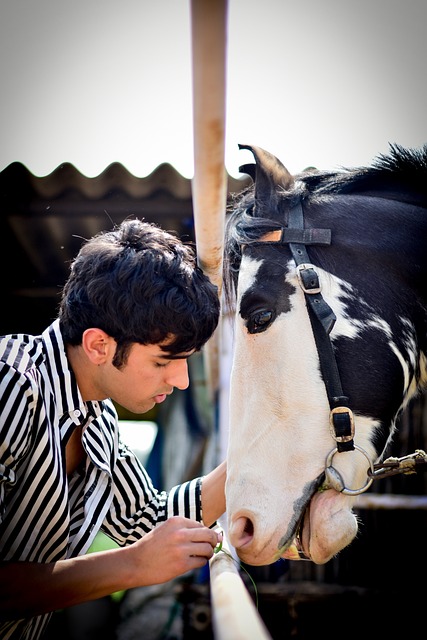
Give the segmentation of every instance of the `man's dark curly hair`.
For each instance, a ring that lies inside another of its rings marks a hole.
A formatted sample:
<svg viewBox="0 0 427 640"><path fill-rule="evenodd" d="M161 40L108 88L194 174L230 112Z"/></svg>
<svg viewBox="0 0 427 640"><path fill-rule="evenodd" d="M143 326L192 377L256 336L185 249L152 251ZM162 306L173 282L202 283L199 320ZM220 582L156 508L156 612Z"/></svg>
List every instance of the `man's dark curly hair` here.
<svg viewBox="0 0 427 640"><path fill-rule="evenodd" d="M218 323L220 307L217 289L197 265L195 252L192 246L184 243L174 235L161 229L156 225L136 219L128 219L112 230L100 233L85 242L72 263L69 277L63 289L59 310L60 324L65 343L71 345L81 345L83 332L88 328L95 327L102 329L118 343L113 364L119 368L125 364L132 343L158 344L168 339L173 339L164 350L173 355L200 350L213 333Z"/></svg>

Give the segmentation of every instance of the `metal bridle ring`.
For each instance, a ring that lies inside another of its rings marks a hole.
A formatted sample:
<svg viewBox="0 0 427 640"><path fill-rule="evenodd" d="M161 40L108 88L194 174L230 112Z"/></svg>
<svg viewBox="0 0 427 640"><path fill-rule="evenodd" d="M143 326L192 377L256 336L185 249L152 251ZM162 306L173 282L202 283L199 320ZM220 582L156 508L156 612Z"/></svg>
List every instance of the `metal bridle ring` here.
<svg viewBox="0 0 427 640"><path fill-rule="evenodd" d="M332 461L335 454L338 453L338 449L334 448L329 454L326 460L325 479L327 485L339 492L351 496L356 496L366 491L371 485L374 478L368 476L368 479L365 485L359 489L354 490L346 488L341 475L332 465ZM370 469L372 474L374 473L374 468L373 464L365 450L354 444L354 448L363 454L369 462Z"/></svg>

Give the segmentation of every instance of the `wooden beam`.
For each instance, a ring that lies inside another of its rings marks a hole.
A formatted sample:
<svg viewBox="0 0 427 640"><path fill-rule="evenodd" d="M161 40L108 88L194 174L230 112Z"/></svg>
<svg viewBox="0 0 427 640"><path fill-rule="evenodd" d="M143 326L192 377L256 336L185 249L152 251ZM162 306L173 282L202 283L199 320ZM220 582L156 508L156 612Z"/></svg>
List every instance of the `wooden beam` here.
<svg viewBox="0 0 427 640"><path fill-rule="evenodd" d="M391 510L397 509L410 510L427 510L427 496L395 495L370 493L369 492L358 495L353 506L355 510L363 509L376 510L384 509Z"/></svg>
<svg viewBox="0 0 427 640"><path fill-rule="evenodd" d="M192 66L193 88L194 173L192 190L196 245L199 265L215 284L221 298L225 215L227 198L227 176L225 166L226 88L227 5L227 0L191 0ZM219 389L219 341L220 329L219 327L205 348L208 384L213 394Z"/></svg>

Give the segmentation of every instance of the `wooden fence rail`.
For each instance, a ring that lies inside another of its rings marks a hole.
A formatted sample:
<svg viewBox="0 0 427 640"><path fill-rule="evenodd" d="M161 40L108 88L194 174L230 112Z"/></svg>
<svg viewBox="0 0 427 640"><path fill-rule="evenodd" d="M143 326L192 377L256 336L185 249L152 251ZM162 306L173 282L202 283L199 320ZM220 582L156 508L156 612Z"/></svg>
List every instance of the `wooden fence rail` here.
<svg viewBox="0 0 427 640"><path fill-rule="evenodd" d="M231 553L226 540L224 539L222 549L210 559L210 582L212 617L212 623L215 640L271 640L271 636L257 610L256 606L243 581L238 568L238 564Z"/></svg>

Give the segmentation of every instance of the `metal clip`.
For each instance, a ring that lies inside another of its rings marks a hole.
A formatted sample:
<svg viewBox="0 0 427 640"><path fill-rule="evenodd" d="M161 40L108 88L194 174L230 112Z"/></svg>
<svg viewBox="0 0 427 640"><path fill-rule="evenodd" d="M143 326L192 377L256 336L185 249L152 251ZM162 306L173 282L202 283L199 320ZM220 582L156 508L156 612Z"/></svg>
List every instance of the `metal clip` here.
<svg viewBox="0 0 427 640"><path fill-rule="evenodd" d="M301 287L304 293L309 294L316 294L320 293L321 289L318 274L314 265L310 263L302 263L297 266L297 276ZM314 275L307 273L310 269Z"/></svg>
<svg viewBox="0 0 427 640"><path fill-rule="evenodd" d="M423 450L417 449L415 452L399 458L395 457L390 457L381 463L375 464L372 473L368 472L368 475L372 475L373 478L378 479L402 473L403 474L414 474L423 466L427 466L427 455Z"/></svg>

